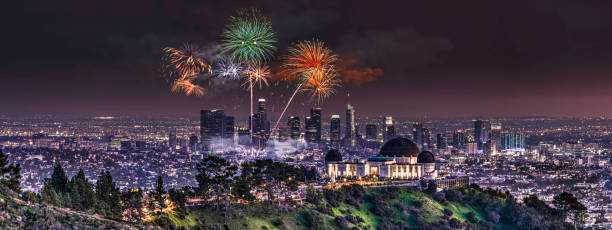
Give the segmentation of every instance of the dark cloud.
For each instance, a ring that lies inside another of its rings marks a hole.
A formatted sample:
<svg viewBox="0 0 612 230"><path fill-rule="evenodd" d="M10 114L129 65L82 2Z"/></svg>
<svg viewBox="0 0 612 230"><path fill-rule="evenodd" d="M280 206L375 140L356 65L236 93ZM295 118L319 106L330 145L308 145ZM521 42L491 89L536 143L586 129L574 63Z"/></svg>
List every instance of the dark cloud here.
<svg viewBox="0 0 612 230"><path fill-rule="evenodd" d="M366 64L373 65L384 68L388 72L398 73L412 67L432 64L440 61L438 55L443 52L451 51L453 47L451 41L445 38L439 37L425 36L417 32L413 29L405 28L397 28L390 30L374 30L359 34L348 34L341 37L340 42L341 46L337 49L341 52L352 52L357 54L355 56Z"/></svg>

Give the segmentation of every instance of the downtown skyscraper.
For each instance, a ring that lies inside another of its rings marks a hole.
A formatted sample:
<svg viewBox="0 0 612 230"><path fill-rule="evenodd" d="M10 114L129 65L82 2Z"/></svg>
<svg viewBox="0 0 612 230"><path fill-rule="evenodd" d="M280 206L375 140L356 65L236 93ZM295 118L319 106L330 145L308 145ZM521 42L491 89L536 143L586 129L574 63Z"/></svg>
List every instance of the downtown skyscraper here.
<svg viewBox="0 0 612 230"><path fill-rule="evenodd" d="M388 116L386 117L384 117L383 124L383 137L384 141L387 141L395 137L396 137L396 133L395 128L393 125L393 122L392 117Z"/></svg>
<svg viewBox="0 0 612 230"><path fill-rule="evenodd" d="M307 142L312 143L319 143L321 140L321 114L322 116L321 108L312 108L310 111L310 117L306 117L305 122L305 138Z"/></svg>
<svg viewBox="0 0 612 230"><path fill-rule="evenodd" d="M332 144L333 145L339 145L341 141L341 124L340 115L332 115L330 121L330 141Z"/></svg>
<svg viewBox="0 0 612 230"><path fill-rule="evenodd" d="M348 146L355 146L356 144L356 137L355 139L356 133L355 114L355 110L353 106L350 104L347 105L346 116L346 126L345 141Z"/></svg>
<svg viewBox="0 0 612 230"><path fill-rule="evenodd" d="M214 138L231 138L234 134L235 128L234 117L229 116L225 116L224 111L222 110L200 110L200 134L202 145L205 150L209 150L210 141Z"/></svg>
<svg viewBox="0 0 612 230"><path fill-rule="evenodd" d="M301 127L300 124L300 118L297 116L290 116L288 119L288 125L290 129L290 138L296 140L300 138Z"/></svg>

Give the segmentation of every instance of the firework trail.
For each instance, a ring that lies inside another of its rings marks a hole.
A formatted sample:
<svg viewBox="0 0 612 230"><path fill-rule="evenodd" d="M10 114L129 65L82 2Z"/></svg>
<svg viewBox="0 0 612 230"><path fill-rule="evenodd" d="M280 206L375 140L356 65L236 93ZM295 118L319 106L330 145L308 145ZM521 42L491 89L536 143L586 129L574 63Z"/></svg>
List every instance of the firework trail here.
<svg viewBox="0 0 612 230"><path fill-rule="evenodd" d="M282 64L283 70L288 79L299 79L297 87L284 108L271 131L272 134L277 128L279 123L288 107L297 93L301 91L307 91L311 92L313 97L317 96L317 103L334 93L333 87L337 86L339 82L335 80L337 75L336 70L336 62L340 58L325 46L324 42L314 39L310 41L301 41L289 47L289 51ZM301 87L307 87L304 89Z"/></svg>
<svg viewBox="0 0 612 230"><path fill-rule="evenodd" d="M263 61L268 60L276 49L274 45L277 41L276 35L272 28L270 20L264 16L256 9L243 9L238 11L238 16L230 16L230 23L226 25L222 33L223 40L221 45L223 50L229 52L237 57L240 62L245 63L249 63L255 60Z"/></svg>

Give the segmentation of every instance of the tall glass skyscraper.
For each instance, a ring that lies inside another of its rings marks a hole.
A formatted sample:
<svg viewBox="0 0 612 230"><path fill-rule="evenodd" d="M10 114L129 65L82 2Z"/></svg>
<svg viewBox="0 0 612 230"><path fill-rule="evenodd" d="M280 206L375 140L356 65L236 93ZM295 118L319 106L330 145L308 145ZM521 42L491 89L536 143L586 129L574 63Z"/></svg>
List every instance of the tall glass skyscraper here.
<svg viewBox="0 0 612 230"><path fill-rule="evenodd" d="M355 146L356 144L355 136L356 136L355 112L355 111L354 107L350 104L347 105L346 116L346 129L345 138L347 145L351 146Z"/></svg>

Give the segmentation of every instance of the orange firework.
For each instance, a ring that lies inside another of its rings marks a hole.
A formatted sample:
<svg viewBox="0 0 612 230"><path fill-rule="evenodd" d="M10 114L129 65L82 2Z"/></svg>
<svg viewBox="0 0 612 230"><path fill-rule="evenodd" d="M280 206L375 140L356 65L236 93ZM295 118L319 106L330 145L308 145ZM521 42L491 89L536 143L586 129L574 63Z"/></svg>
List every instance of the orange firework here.
<svg viewBox="0 0 612 230"><path fill-rule="evenodd" d="M270 70L268 66L259 61L254 61L250 63L249 63L247 67L244 71L244 73L246 77L246 83L249 83L249 87L251 87L258 83L260 84L260 89L262 85L263 82L267 87L268 85L268 78L270 78Z"/></svg>
<svg viewBox="0 0 612 230"><path fill-rule="evenodd" d="M183 80L178 80L173 84L172 89L173 92L182 92L186 94L187 96L191 95L198 96L202 96L204 93L204 89L201 87L197 85L192 82L192 79L181 79Z"/></svg>
<svg viewBox="0 0 612 230"><path fill-rule="evenodd" d="M165 67L171 71L171 73L177 75L182 79L202 73L204 71L211 72L210 67L199 55L200 51L198 47L194 45L188 44L184 44L182 48L179 49L171 47L167 47L163 49L165 65Z"/></svg>
<svg viewBox="0 0 612 230"><path fill-rule="evenodd" d="M335 73L335 64L338 60L338 56L325 46L325 44L318 40L314 39L311 41L302 41L290 46L288 55L284 58L283 67L285 72L289 78L295 78L302 77L313 71L319 71L323 73Z"/></svg>
<svg viewBox="0 0 612 230"><path fill-rule="evenodd" d="M316 98L317 103L335 93L335 87L340 86L340 81L337 77L337 74L328 69L320 70L309 71L302 79L303 81L301 85L303 85L301 91L308 92L311 94L311 98L314 99Z"/></svg>

